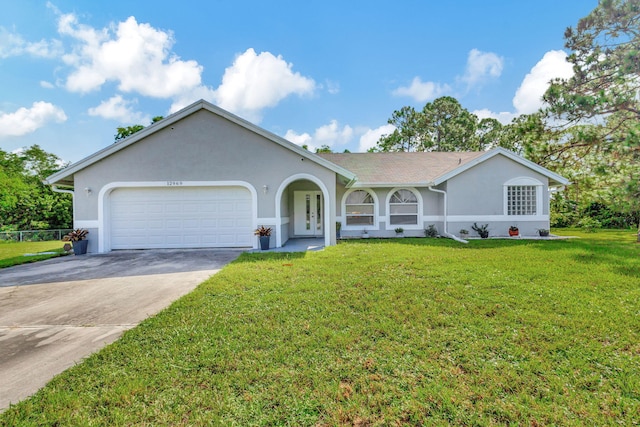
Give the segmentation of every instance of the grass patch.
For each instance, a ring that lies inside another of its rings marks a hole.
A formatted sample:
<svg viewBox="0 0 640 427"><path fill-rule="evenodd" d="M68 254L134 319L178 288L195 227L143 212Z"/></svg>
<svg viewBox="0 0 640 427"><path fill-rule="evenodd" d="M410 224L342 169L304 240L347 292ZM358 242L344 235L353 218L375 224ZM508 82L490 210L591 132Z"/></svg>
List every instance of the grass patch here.
<svg viewBox="0 0 640 427"><path fill-rule="evenodd" d="M63 243L59 241L20 242L0 241L0 268L4 268L16 265L39 261L59 256L66 255L62 248ZM34 254L42 252L54 252L54 254L48 254L29 256L25 256L25 254Z"/></svg>
<svg viewBox="0 0 640 427"><path fill-rule="evenodd" d="M36 395L0 414L0 425L314 425L634 425L640 417L640 248L631 232L597 233L565 241L475 240L466 245L443 239L414 239L349 241L320 252L301 254L245 254L169 308L126 333L123 338L54 379Z"/></svg>

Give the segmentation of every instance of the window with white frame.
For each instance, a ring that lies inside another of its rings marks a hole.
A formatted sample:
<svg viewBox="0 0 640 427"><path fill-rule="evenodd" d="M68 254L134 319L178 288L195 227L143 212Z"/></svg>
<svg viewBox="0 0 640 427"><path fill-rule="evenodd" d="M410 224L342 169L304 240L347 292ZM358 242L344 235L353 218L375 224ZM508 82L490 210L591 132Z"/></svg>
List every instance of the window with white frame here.
<svg viewBox="0 0 640 427"><path fill-rule="evenodd" d="M506 215L514 216L541 215L542 191L543 184L535 179L527 177L522 177L508 181L505 185L505 211Z"/></svg>
<svg viewBox="0 0 640 427"><path fill-rule="evenodd" d="M347 196L345 206L345 217L347 226L371 226L374 224L375 200L369 192L364 190L357 190L352 192Z"/></svg>
<svg viewBox="0 0 640 427"><path fill-rule="evenodd" d="M389 219L390 225L418 225L418 201L416 196L412 191L404 189L395 191L389 200Z"/></svg>

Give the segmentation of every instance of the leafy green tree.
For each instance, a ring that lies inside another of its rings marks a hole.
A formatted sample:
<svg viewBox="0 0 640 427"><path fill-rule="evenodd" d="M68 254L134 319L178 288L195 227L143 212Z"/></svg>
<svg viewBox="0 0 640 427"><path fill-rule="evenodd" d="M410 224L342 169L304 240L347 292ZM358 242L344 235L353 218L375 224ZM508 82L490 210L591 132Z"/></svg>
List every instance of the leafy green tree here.
<svg viewBox="0 0 640 427"><path fill-rule="evenodd" d="M594 191L591 202L616 206L622 214L633 217L640 211L640 173L637 166L640 156L640 0L601 0L598 6L587 16L579 20L575 28L569 27L565 33L565 45L571 52L567 60L573 65L574 75L569 79L554 79L543 98L549 106L545 111L548 117L560 122L570 135L549 152L561 157L569 158L575 163L573 170L587 170L588 176L581 176L575 183L593 183Z"/></svg>
<svg viewBox="0 0 640 427"><path fill-rule="evenodd" d="M43 179L65 166L58 157L41 149L37 144L17 153L8 153L0 150L0 229L6 230L59 228L67 228L72 226L72 201L70 195L53 192L51 188L43 184Z"/></svg>
<svg viewBox="0 0 640 427"><path fill-rule="evenodd" d="M471 113L460 104L454 97L441 97L425 105L421 111L416 111L413 107L407 106L393 112L392 117L387 121L396 128L392 133L381 137L376 146L369 150L373 152L378 151L482 151L500 146L510 149L516 148L512 138L512 130L507 126L503 126L498 120L491 118L479 119L475 114Z"/></svg>
<svg viewBox="0 0 640 427"><path fill-rule="evenodd" d="M460 105L454 97L441 97L425 105L422 111L422 122L425 130L420 151L471 151L479 149L477 134L478 118Z"/></svg>
<svg viewBox="0 0 640 427"><path fill-rule="evenodd" d="M317 148L316 148L315 152L318 153L333 153L332 149L329 146L325 144Z"/></svg>
<svg viewBox="0 0 640 427"><path fill-rule="evenodd" d="M135 125L123 127L117 127L117 132L114 137L116 142L121 140L145 128L145 126L139 124L135 124ZM163 119L163 116L154 116L152 119L151 125Z"/></svg>
<svg viewBox="0 0 640 427"><path fill-rule="evenodd" d="M145 128L144 127L143 125L136 124L136 125L129 126L125 127L117 127L117 132L115 136L115 142L124 139L133 134Z"/></svg>
<svg viewBox="0 0 640 427"><path fill-rule="evenodd" d="M387 122L396 128L391 134L382 136L378 142L374 150L380 151L397 152L424 151L421 150L424 132L421 114L417 112L413 107L407 106L393 112L391 117Z"/></svg>
<svg viewBox="0 0 640 427"><path fill-rule="evenodd" d="M597 143L614 145L616 149L634 151L637 157L640 153L640 0L602 0L596 8L586 17L579 20L576 28L569 27L565 33L565 47L571 51L568 60L573 66L574 75L568 79L554 79L543 98L549 105L548 112L555 117L566 120L571 124L592 120L598 121L607 116L614 115L616 119L610 119L604 138Z"/></svg>

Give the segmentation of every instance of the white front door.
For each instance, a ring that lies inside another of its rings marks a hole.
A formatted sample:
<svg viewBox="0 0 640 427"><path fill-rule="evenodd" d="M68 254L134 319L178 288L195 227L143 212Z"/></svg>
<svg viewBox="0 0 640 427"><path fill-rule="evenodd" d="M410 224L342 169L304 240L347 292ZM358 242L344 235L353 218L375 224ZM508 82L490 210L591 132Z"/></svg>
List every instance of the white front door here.
<svg viewBox="0 0 640 427"><path fill-rule="evenodd" d="M321 191L294 191L294 234L301 236L319 236L323 235L323 200Z"/></svg>

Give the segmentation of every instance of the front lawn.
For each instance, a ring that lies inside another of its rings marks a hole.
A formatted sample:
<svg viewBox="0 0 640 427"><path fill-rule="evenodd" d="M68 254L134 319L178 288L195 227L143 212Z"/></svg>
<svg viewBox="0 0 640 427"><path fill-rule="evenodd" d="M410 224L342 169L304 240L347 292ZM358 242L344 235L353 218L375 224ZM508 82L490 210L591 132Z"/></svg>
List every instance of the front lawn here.
<svg viewBox="0 0 640 427"><path fill-rule="evenodd" d="M58 241L19 242L7 241L0 241L0 268L3 268L26 263L44 260L50 258L60 256L65 254L62 248L64 242ZM55 252L52 254L39 254L43 252Z"/></svg>
<svg viewBox="0 0 640 427"><path fill-rule="evenodd" d="M640 247L633 232L601 232L566 241L475 240L466 245L443 239L413 239L349 241L323 251L304 254L246 254L166 310L126 333L122 339L62 374L34 396L0 414L0 425L286 425L305 426L350 425L633 425L640 420Z"/></svg>

